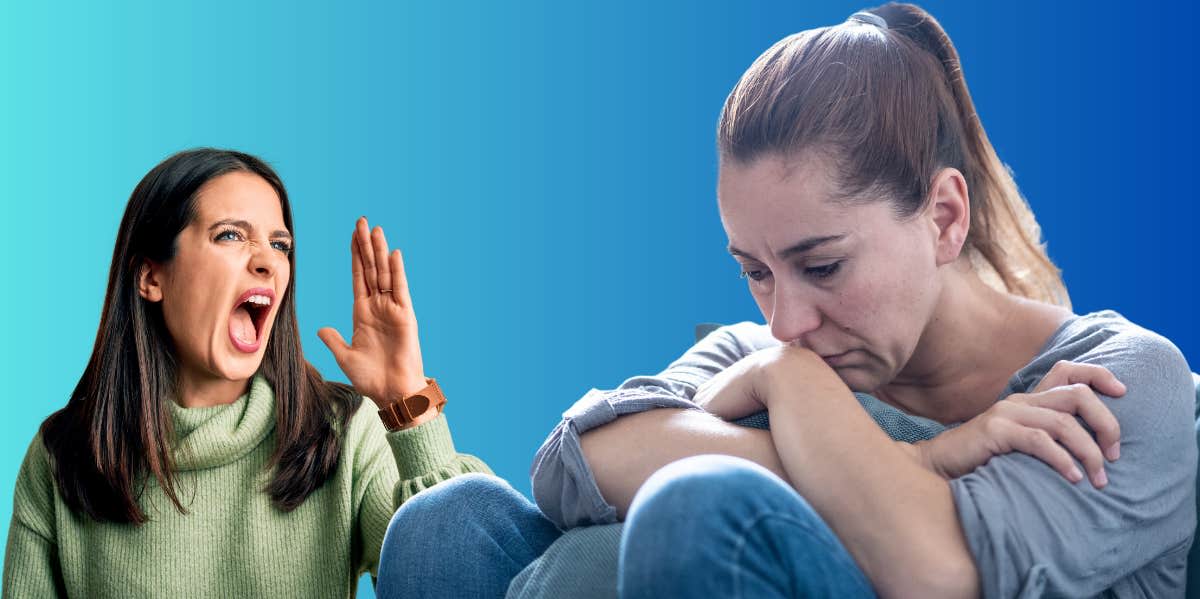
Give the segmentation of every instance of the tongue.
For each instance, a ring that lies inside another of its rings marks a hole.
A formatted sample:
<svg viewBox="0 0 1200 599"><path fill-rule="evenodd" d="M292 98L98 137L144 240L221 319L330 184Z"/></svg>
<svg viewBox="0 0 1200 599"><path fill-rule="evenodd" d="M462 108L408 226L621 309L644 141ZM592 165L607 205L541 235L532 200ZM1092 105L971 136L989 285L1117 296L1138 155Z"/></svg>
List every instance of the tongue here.
<svg viewBox="0 0 1200 599"><path fill-rule="evenodd" d="M251 345L255 343L257 335L250 313L244 306L239 306L233 312L231 316L229 325L231 333L239 340L244 343Z"/></svg>

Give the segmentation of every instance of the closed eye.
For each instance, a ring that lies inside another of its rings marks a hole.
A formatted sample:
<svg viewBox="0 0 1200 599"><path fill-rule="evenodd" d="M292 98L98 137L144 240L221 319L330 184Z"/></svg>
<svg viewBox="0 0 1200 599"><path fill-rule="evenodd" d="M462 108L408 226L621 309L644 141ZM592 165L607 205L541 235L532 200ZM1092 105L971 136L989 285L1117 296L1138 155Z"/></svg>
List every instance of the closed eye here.
<svg viewBox="0 0 1200 599"><path fill-rule="evenodd" d="M828 279L838 272L842 261L838 261L823 265L806 267L803 272L811 278L820 279Z"/></svg>

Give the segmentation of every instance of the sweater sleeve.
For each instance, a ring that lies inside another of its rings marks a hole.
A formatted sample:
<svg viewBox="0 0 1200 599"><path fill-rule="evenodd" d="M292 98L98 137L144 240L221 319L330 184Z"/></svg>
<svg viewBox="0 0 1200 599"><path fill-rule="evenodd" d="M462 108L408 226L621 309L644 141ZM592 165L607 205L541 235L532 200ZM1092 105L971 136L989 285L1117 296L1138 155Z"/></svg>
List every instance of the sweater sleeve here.
<svg viewBox="0 0 1200 599"><path fill-rule="evenodd" d="M376 575L383 539L393 514L407 500L421 491L459 475L474 472L492 474L490 468L476 456L456 452L445 414L414 428L389 433L371 410L359 410L368 413L363 416L365 440L356 455L356 480L362 481L362 490L355 489L356 500L361 497L357 511L362 550L358 571Z"/></svg>
<svg viewBox="0 0 1200 599"><path fill-rule="evenodd" d="M55 511L53 480L46 451L38 434L31 444L19 471L14 494L12 519L10 524L4 563L3 582L3 595L4 599L32 597L66 597L58 557L58 548L54 531Z"/></svg>
<svg viewBox="0 0 1200 599"><path fill-rule="evenodd" d="M754 351L777 344L765 326L749 322L719 328L698 342L656 376L636 376L625 381L617 388L609 391L591 390L564 413L562 419L538 450L531 471L533 494L538 506L549 519L561 528L616 522L616 509L602 497L590 467L585 461L580 443L581 435L625 415L661 408L700 409L692 400L698 387L724 369Z"/></svg>

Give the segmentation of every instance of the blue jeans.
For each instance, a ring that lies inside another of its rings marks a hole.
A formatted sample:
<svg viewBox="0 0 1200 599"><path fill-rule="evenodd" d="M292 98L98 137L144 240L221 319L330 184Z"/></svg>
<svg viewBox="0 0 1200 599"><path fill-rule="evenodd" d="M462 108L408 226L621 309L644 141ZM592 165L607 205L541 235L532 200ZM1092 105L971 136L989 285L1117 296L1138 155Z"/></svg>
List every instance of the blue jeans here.
<svg viewBox="0 0 1200 599"><path fill-rule="evenodd" d="M383 543L375 592L379 598L420 598L504 597L511 580L562 534L531 502L500 478L482 474L465 474L439 484L416 495L403 504L390 523Z"/></svg>
<svg viewBox="0 0 1200 599"><path fill-rule="evenodd" d="M711 455L682 459L659 470L646 482L633 501L622 535L617 586L621 597L875 597L872 587L838 539L801 496L768 470L743 459ZM450 480L414 496L396 512L384 539L376 591L379 597L503 597L512 579L551 545L562 534L531 502L500 478L470 473Z"/></svg>
<svg viewBox="0 0 1200 599"><path fill-rule="evenodd" d="M620 597L823 597L840 598L875 597L872 587L847 550L811 506L793 489L765 468L746 460L726 456L708 455L682 459L656 471L637 493L627 516L621 544L618 588Z"/></svg>

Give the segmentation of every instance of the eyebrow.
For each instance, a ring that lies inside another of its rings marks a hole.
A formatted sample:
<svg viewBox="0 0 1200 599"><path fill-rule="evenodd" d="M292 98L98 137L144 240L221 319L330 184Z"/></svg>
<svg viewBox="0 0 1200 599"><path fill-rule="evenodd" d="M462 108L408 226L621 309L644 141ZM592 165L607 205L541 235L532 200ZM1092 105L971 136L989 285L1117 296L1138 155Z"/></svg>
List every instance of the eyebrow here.
<svg viewBox="0 0 1200 599"><path fill-rule="evenodd" d="M208 229L210 232L222 226L235 226L248 231L254 231L254 227L248 222L243 220L229 219L222 219L212 224ZM270 235L271 238L283 238L292 239L292 235L287 230L275 230Z"/></svg>
<svg viewBox="0 0 1200 599"><path fill-rule="evenodd" d="M792 245L778 253L780 259L786 259L794 255L806 253L823 245L841 240L845 238L846 234L812 237L804 239ZM752 259L757 259L748 253L735 247L731 243L727 249L730 254L734 256L740 256Z"/></svg>

